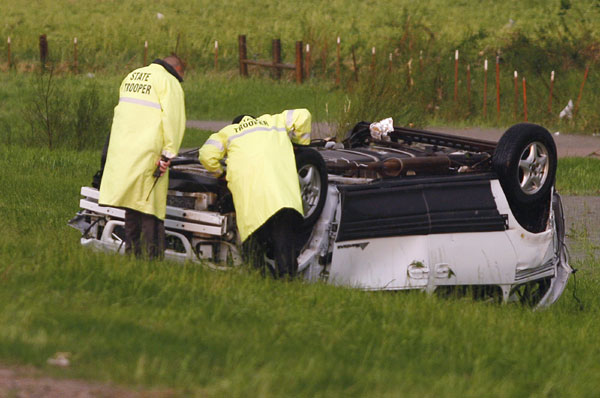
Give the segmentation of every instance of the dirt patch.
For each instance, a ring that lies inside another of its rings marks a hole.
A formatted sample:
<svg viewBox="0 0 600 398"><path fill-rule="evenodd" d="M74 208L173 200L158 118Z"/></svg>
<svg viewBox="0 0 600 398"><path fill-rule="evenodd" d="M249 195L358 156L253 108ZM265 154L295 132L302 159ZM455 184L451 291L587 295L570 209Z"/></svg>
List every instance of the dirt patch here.
<svg viewBox="0 0 600 398"><path fill-rule="evenodd" d="M112 384L69 379L58 379L45 376L37 369L30 367L12 367L0 366L0 397L5 398L125 398L172 398L179 395L173 390L133 390L111 385Z"/></svg>

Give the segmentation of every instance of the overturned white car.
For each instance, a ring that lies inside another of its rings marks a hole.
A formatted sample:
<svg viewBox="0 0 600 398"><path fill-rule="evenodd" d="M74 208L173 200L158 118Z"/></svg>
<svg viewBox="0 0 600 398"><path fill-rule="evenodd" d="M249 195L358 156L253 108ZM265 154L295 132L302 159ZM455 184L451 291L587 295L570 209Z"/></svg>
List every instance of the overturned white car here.
<svg viewBox="0 0 600 398"><path fill-rule="evenodd" d="M395 290L418 289L443 295L457 294L501 301L516 301L536 307L549 306L562 294L571 271L564 242L565 226L560 196L555 192L556 150L552 136L541 126L524 123L510 127L498 143L398 127L381 136L372 134L369 123L362 122L357 124L342 143L315 139L309 147L296 147L296 160L305 210L304 224L299 227L299 274L310 280L320 280L367 290ZM168 249L165 257L204 264L219 270L242 264L231 195L224 184L211 176L198 162L197 149L181 153L172 163L166 221ZM79 213L69 223L82 232L81 244L98 249L124 252L124 210L97 205L98 191L93 187L82 187Z"/></svg>

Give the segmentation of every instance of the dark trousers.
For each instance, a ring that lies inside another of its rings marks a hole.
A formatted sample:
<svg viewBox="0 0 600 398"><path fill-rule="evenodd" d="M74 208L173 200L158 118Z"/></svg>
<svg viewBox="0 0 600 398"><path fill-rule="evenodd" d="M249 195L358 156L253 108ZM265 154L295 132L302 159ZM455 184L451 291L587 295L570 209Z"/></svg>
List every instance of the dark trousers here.
<svg viewBox="0 0 600 398"><path fill-rule="evenodd" d="M125 232L126 236L125 243L125 247L126 253L134 253L136 257L149 258L147 259L163 258L165 247L165 235L164 222L155 216L139 212L134 210L126 209L125 218Z"/></svg>
<svg viewBox="0 0 600 398"><path fill-rule="evenodd" d="M244 244L244 251L248 254L255 264L260 265L264 253L275 260L276 269L272 270L275 277L281 278L286 277L291 278L296 276L298 268L296 248L296 229L302 222L302 216L295 210L286 208L279 211L275 214L249 237Z"/></svg>

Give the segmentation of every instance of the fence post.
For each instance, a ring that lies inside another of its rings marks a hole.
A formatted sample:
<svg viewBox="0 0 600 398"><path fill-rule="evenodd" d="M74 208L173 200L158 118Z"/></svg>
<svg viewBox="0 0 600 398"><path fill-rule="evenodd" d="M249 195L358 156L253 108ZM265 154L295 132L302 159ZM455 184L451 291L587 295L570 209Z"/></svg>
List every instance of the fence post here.
<svg viewBox="0 0 600 398"><path fill-rule="evenodd" d="M411 90L414 85L414 81L412 77L412 59L411 57L407 63L407 84Z"/></svg>
<svg viewBox="0 0 600 398"><path fill-rule="evenodd" d="M341 60L340 47L340 43L341 41L339 35L337 38L337 52L336 71L336 85L340 85L341 81Z"/></svg>
<svg viewBox="0 0 600 398"><path fill-rule="evenodd" d="M148 45L148 41L146 40L144 44L144 51L143 66L146 66L147 64Z"/></svg>
<svg viewBox="0 0 600 398"><path fill-rule="evenodd" d="M454 75L455 79L454 84L454 102L456 103L458 99L458 74L459 54L459 50L455 50L455 66Z"/></svg>
<svg viewBox="0 0 600 398"><path fill-rule="evenodd" d="M372 47L371 64L370 66L371 72L374 72L375 68L376 60L376 48L374 47Z"/></svg>
<svg viewBox="0 0 600 398"><path fill-rule="evenodd" d="M245 61L247 57L246 44L246 36L244 35L239 35L238 37L239 55L239 59L240 75L246 77L248 76L248 69L247 64L243 61Z"/></svg>
<svg viewBox="0 0 600 398"><path fill-rule="evenodd" d="M302 41L297 41L296 44L296 58L295 67L296 77L296 81L298 84L302 84L303 80L303 45Z"/></svg>
<svg viewBox="0 0 600 398"><path fill-rule="evenodd" d="M75 37L73 41L74 50L73 51L73 57L74 55L73 64L73 71L76 75L78 72L78 50L77 46L78 44L77 37Z"/></svg>
<svg viewBox="0 0 600 398"><path fill-rule="evenodd" d="M10 69L12 64L11 55L11 39L9 36L7 39L7 59L8 69Z"/></svg>
<svg viewBox="0 0 600 398"><path fill-rule="evenodd" d="M47 38L46 34L43 34L39 36L39 43L40 59L42 70L45 70L46 68L47 59L48 55L48 45Z"/></svg>
<svg viewBox="0 0 600 398"><path fill-rule="evenodd" d="M389 54L389 72L393 71L392 70L393 62L393 54L391 51Z"/></svg>
<svg viewBox="0 0 600 398"><path fill-rule="evenodd" d="M552 112L552 101L553 89L555 73L553 70L551 73L550 83L549 96L548 109L548 113L551 114Z"/></svg>
<svg viewBox="0 0 600 398"><path fill-rule="evenodd" d="M218 69L218 42L219 41L215 40L214 51L214 68L216 72Z"/></svg>
<svg viewBox="0 0 600 398"><path fill-rule="evenodd" d="M518 73L515 69L514 74L514 89L515 93L514 98L514 119L517 120L518 110L518 96L519 98L518 91L518 85L517 83Z"/></svg>
<svg viewBox="0 0 600 398"><path fill-rule="evenodd" d="M485 59L484 64L484 83L483 104L483 117L486 118L487 114L487 84L488 78L487 80L488 68L488 61L489 60Z"/></svg>
<svg viewBox="0 0 600 398"><path fill-rule="evenodd" d="M524 76L522 80L523 88L523 97L524 117L524 121L527 122L528 120L527 100L526 81L525 77Z"/></svg>
<svg viewBox="0 0 600 398"><path fill-rule="evenodd" d="M310 75L310 65L311 61L310 44L307 43L306 46L306 50L305 69L305 78L308 79L309 79Z"/></svg>
<svg viewBox="0 0 600 398"><path fill-rule="evenodd" d="M496 59L496 92L497 112L497 119L499 122L500 116L500 77L499 60L499 56L497 56Z"/></svg>
<svg viewBox="0 0 600 398"><path fill-rule="evenodd" d="M466 69L467 89L467 103L470 114L471 104L471 75L470 64L467 64Z"/></svg>
<svg viewBox="0 0 600 398"><path fill-rule="evenodd" d="M272 59L273 65L280 64L281 62L281 44L280 39L273 39L272 42ZM275 79L279 80L281 77L281 69L277 67L273 67L273 75Z"/></svg>

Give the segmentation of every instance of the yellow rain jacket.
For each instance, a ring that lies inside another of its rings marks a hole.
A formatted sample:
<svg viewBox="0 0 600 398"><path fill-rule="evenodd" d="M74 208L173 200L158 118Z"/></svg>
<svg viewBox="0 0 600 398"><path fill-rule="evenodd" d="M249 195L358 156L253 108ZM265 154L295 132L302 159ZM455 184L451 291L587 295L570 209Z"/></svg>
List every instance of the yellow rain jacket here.
<svg viewBox="0 0 600 398"><path fill-rule="evenodd" d="M183 90L177 78L167 70L162 61L158 60L148 66L140 68L128 74L121 84L119 103L115 108L106 163L100 188L99 204L127 208L155 216L160 219L165 219L168 182L168 172L157 180L156 186L152 189L155 178L152 174L156 168L156 162L162 154L170 159L177 154L184 134L186 121Z"/></svg>
<svg viewBox="0 0 600 398"><path fill-rule="evenodd" d="M254 119L248 116L244 117L239 124L232 124L211 135L200 150L199 159L206 169L218 176L224 172L219 161L226 157L228 187L232 193L236 214L238 230L243 241L279 210L285 208L292 208L303 214L303 208L292 142L304 145L310 144L311 116L307 109L295 109L272 115L266 114Z"/></svg>

